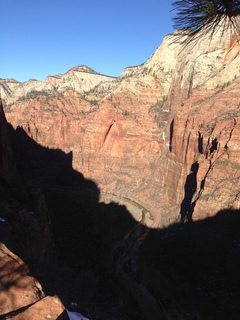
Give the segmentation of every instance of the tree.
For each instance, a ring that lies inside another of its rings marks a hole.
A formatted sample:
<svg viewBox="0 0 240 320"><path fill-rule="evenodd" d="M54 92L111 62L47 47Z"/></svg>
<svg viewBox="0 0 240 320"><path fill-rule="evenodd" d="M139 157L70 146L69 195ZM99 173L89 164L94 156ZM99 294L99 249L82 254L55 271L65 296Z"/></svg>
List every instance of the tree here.
<svg viewBox="0 0 240 320"><path fill-rule="evenodd" d="M188 35L187 39L183 41L186 44L193 40L206 34L207 34L212 38L213 34L222 26L222 36L226 30L235 31L238 36L240 36L240 0L179 0L172 3L174 9L172 10L177 10L177 14L173 19L175 29L179 29Z"/></svg>

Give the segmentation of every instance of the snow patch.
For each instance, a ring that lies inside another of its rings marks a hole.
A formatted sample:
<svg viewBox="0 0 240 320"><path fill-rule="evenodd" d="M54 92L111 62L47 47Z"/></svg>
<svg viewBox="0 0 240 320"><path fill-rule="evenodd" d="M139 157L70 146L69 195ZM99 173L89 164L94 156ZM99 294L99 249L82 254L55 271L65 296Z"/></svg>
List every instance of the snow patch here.
<svg viewBox="0 0 240 320"><path fill-rule="evenodd" d="M77 312L73 312L69 311L66 309L68 315L70 320L89 320L89 319L83 316L79 313Z"/></svg>

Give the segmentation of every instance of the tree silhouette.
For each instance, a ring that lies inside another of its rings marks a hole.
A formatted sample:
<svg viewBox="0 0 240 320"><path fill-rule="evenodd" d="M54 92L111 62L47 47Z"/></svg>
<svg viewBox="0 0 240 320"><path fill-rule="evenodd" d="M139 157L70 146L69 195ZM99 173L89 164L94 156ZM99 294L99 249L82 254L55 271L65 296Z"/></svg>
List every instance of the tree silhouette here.
<svg viewBox="0 0 240 320"><path fill-rule="evenodd" d="M216 31L221 28L222 36L224 35L225 31L236 32L237 36L240 36L240 23L239 25L240 17L240 0L180 0L172 2L172 4L177 13L173 20L174 24L173 25L175 29L180 30L189 37L182 41L186 46L189 42L205 35L208 35L211 39ZM179 40L181 36L180 34L176 34L177 36L177 40Z"/></svg>

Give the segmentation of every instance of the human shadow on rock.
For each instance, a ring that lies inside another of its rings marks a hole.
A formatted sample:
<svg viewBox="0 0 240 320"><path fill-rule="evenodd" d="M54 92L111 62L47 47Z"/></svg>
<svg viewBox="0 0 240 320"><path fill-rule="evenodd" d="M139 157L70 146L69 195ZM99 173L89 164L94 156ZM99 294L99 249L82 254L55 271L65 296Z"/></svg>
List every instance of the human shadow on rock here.
<svg viewBox="0 0 240 320"><path fill-rule="evenodd" d="M190 221L192 220L192 216L194 211L195 204L192 200L197 188L197 174L199 167L199 165L197 161L192 164L190 174L188 174L184 187L184 198L181 204L180 214L181 216L181 222L184 222L185 220Z"/></svg>

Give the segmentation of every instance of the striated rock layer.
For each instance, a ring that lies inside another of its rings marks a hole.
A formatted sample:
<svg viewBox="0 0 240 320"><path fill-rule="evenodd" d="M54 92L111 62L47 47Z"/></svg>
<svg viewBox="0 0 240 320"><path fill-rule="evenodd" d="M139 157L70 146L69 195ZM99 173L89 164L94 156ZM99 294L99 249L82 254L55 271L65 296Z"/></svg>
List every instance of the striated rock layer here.
<svg viewBox="0 0 240 320"><path fill-rule="evenodd" d="M13 80L1 80L0 85L7 119L14 127L21 126L29 136L45 147L58 148L73 155L73 167L87 178L94 180L102 191L114 195L135 201L152 213L154 219L148 223L153 227L159 227L180 219L198 219L213 215L219 210L227 208L239 209L239 172L240 167L239 124L240 101L239 97L240 81L240 46L236 35L224 32L223 38L220 28L211 40L206 36L200 37L185 48L174 42L174 35L167 36L161 45L148 61L139 66L126 68L120 78L112 78L97 74L92 70L84 66L73 68L65 74L47 78L42 82L34 80L19 84Z"/></svg>

